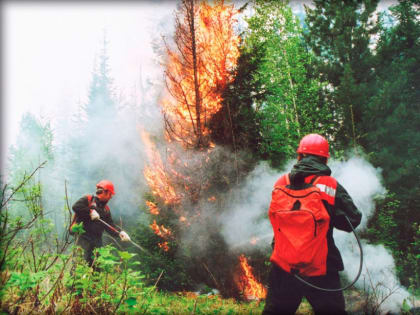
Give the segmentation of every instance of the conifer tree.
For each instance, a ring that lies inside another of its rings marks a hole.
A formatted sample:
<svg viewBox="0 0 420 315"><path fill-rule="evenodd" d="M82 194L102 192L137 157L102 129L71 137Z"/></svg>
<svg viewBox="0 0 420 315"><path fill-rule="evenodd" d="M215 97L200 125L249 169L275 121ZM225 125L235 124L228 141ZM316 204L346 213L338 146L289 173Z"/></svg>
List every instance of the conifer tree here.
<svg viewBox="0 0 420 315"><path fill-rule="evenodd" d="M111 117L115 117L116 109L115 99L113 95L112 79L110 75L108 49L109 43L104 33L103 45L99 57L99 61L92 74L92 79L88 94L88 101L85 107L86 114L88 120L95 120L95 117L99 116L101 117L105 114Z"/></svg>
<svg viewBox="0 0 420 315"><path fill-rule="evenodd" d="M335 121L340 124L335 140L341 142L343 149L350 145L363 144L363 137L364 133L361 121L366 102L372 94L370 86L373 78L373 55L370 47L373 36L377 33L378 28L373 15L376 9L378 0L327 1L314 0L315 8L305 7L308 31L305 35L306 42L317 57L317 62L312 71L314 76L318 76L324 82L331 86L332 90L331 101L336 108Z"/></svg>
<svg viewBox="0 0 420 315"><path fill-rule="evenodd" d="M417 206L420 202L420 190L417 182L420 177L420 152L419 148L420 138L419 128L420 122L420 92L419 88L420 78L420 10L414 1L402 1L397 5L390 8L394 22L390 27L383 24L377 47L376 79L374 93L368 104L363 121L366 131L366 149L370 154L371 161L382 169L384 181L389 193L387 198L379 204L375 217L371 221L371 230L374 240L385 244L393 250L402 282L407 286L412 285L419 286L420 280L420 272L417 253L420 242L418 230L418 215Z"/></svg>
<svg viewBox="0 0 420 315"><path fill-rule="evenodd" d="M234 31L236 9L233 4L225 4L223 0L214 1L211 5L208 1L182 0L178 8L175 20L175 32L173 41L165 41L167 57L165 65L165 75L167 91L160 103L165 120L166 156L160 156L148 137L144 133L144 142L149 144L151 150L150 165L146 168L145 176L152 191L153 198L148 198L147 203L152 215L151 228L160 240L151 250L160 252L163 261L170 259L177 268L167 271L166 278L161 281L161 286L188 289L193 284L204 283L210 287L217 287L223 295L231 295L237 290L232 280L231 265L222 263L230 258L220 230L217 213L226 210L221 206L225 197L215 198L220 192L230 190L235 183L236 173L231 152L218 147L212 142L211 125L221 116L216 117L223 106L222 101L224 91L233 78L238 54L239 37ZM223 159L223 168L219 163Z"/></svg>
<svg viewBox="0 0 420 315"><path fill-rule="evenodd" d="M168 59L166 65L165 77L167 86L168 95L162 102L166 132L171 139L181 142L187 148L204 148L209 146L210 142L208 126L213 115L221 109L221 93L232 78L230 71L234 68L238 54L239 37L234 33L232 26L234 22L233 17L236 13L232 5L226 6L223 0L215 1L213 6L204 1L192 0L183 0L176 15L174 43L165 42Z"/></svg>
<svg viewBox="0 0 420 315"><path fill-rule="evenodd" d="M97 181L102 178L108 178L118 165L115 156L116 152L114 143L120 131L117 125L117 106L113 92L112 79L110 75L109 60L107 49L109 43L104 33L103 46L100 53L98 63L94 65L91 82L89 88L87 102L80 107L81 115L75 119L73 132L69 136L68 142L61 149L61 155L65 158L64 164L69 182L70 188L76 194L84 194L88 191L91 191Z"/></svg>
<svg viewBox="0 0 420 315"><path fill-rule="evenodd" d="M298 18L294 16L286 1L263 1L255 0L254 5L255 13L248 20L248 28L245 33L242 51L248 52L253 68L250 80L252 89L248 91L242 91L248 98L253 100L260 137L258 147L259 151L263 158L267 159L275 166L279 166L289 157L294 155L297 144L301 136L307 133L316 132L326 134L330 133L333 111L320 99L322 86L318 80L309 76L307 65L312 63L313 56L305 49L302 31Z"/></svg>

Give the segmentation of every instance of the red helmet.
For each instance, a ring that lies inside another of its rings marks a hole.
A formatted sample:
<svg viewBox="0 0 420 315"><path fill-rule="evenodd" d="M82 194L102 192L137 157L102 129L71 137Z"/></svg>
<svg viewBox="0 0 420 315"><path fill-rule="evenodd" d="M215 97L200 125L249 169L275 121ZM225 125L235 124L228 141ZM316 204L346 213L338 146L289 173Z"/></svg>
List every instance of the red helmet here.
<svg viewBox="0 0 420 315"><path fill-rule="evenodd" d="M299 146L297 150L297 153L303 153L315 155L324 157L328 158L330 156L329 153L329 145L327 140L322 136L318 134L308 134L302 138L299 144Z"/></svg>
<svg viewBox="0 0 420 315"><path fill-rule="evenodd" d="M113 183L111 181L107 180L101 180L98 184L97 182L96 188L102 188L102 189L110 191L113 196L115 194L114 187Z"/></svg>

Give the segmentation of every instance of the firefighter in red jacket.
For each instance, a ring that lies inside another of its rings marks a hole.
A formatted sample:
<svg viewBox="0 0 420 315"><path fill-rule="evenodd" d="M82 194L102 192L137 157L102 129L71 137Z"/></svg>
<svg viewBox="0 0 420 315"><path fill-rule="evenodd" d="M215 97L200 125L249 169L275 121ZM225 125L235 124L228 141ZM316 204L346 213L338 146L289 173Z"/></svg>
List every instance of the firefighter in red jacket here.
<svg viewBox="0 0 420 315"><path fill-rule="evenodd" d="M122 241L130 241L130 238L126 232L122 231L114 224L109 207L107 204L115 193L113 183L108 180L101 180L96 186L97 190L95 196L88 195L81 198L74 204L72 208L76 215L77 223L83 222L83 229L86 231L78 238L77 245L81 246L84 250L84 258L91 267L93 263L93 251L94 249L102 246L102 235L105 229L111 236L119 236ZM113 229L107 226L98 220L100 218L114 228Z"/></svg>
<svg viewBox="0 0 420 315"><path fill-rule="evenodd" d="M327 164L327 160L329 156L329 144L325 138L317 134L309 134L302 138L297 150L298 160L290 173L282 176L275 184L287 185L287 175L289 175L290 185L296 189L309 183L317 176L316 185L320 190L322 201L330 217L330 221L327 236L327 245L328 249L325 275L304 278L309 282L321 288L332 289L340 288L339 271L344 270L343 262L339 251L334 242L333 233L334 228L350 232L351 228L345 217L349 219L354 228L360 224L361 214L344 188L330 175L331 171ZM284 270L272 260L272 265L269 276L267 297L263 314L295 314L304 296L314 309L315 314L345 314L345 303L342 291L326 292L311 287L301 282L292 274Z"/></svg>

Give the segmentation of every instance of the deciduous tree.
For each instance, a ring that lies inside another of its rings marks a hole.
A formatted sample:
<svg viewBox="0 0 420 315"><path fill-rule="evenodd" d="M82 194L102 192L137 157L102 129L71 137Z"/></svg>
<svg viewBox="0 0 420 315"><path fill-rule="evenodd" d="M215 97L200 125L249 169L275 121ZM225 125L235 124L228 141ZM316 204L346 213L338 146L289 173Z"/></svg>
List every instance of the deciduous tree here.
<svg viewBox="0 0 420 315"><path fill-rule="evenodd" d="M315 0L313 9L306 5L306 21L308 29L305 36L306 42L317 57L316 65L313 69L315 75L319 76L320 80L331 87L332 96L331 100L336 107L336 114L335 119L339 124L335 140L341 142L342 148L346 148L349 144L355 145L363 142L364 131L361 122L364 109L372 91L370 87L373 77L374 62L371 47L378 29L374 14L377 7L378 0L327 1Z"/></svg>
<svg viewBox="0 0 420 315"><path fill-rule="evenodd" d="M253 2L255 13L247 20L249 28L245 31L243 49L248 52L255 51L260 53L249 53L250 58L259 57L251 62L255 64L251 80L256 83L253 90L249 91L254 103L259 132L261 136L259 147L260 155L270 161L273 165L278 166L287 158L294 154L298 142L301 136L310 132L329 133L333 114L328 105L320 99L322 86L318 80L309 76L307 65L312 63L313 56L304 47L302 28L297 17L293 15L290 7L283 1L261 1L257 0Z"/></svg>

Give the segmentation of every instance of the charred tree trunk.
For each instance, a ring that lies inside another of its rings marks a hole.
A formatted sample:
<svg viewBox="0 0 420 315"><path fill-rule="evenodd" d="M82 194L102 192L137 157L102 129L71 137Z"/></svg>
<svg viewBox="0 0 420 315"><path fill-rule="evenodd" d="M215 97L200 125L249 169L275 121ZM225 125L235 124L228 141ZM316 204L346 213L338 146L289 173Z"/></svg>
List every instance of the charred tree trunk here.
<svg viewBox="0 0 420 315"><path fill-rule="evenodd" d="M191 51L193 62L194 91L195 99L196 123L196 135L197 139L196 143L196 147L200 147L202 144L202 137L201 114L201 100L200 95L198 78L197 51L196 39L195 32L195 5L194 0L184 0L183 3L186 9L189 24L189 28L191 39Z"/></svg>
<svg viewBox="0 0 420 315"><path fill-rule="evenodd" d="M197 0L183 0L179 11L176 16L175 28L174 47L165 42L169 60L165 73L168 92L172 98L172 108L169 110L164 110L165 116L165 128L168 135L178 141L183 143L185 147L199 148L207 145L204 139L203 110L203 98L200 89L201 80L200 73L200 65L202 64L197 37L197 17L198 9ZM179 115L179 117L170 117L171 112L174 116ZM175 64L179 67L171 68Z"/></svg>

